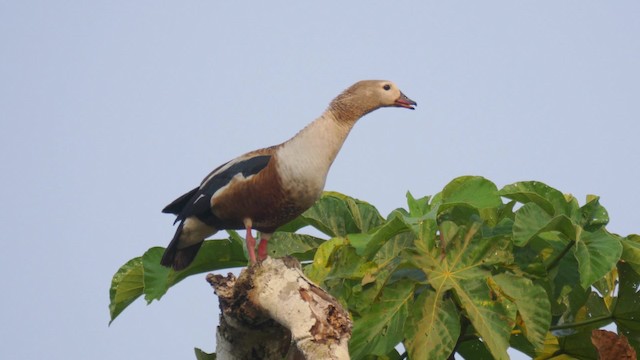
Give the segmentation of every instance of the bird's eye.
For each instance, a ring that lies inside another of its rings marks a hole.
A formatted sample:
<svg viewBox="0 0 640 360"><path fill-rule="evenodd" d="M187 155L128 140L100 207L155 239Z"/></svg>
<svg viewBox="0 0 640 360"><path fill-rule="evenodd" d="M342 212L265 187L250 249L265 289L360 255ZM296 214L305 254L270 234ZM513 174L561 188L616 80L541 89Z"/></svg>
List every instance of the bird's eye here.
<svg viewBox="0 0 640 360"><path fill-rule="evenodd" d="M387 91L390 90L391 86L389 84L385 84L383 87L383 89Z"/></svg>

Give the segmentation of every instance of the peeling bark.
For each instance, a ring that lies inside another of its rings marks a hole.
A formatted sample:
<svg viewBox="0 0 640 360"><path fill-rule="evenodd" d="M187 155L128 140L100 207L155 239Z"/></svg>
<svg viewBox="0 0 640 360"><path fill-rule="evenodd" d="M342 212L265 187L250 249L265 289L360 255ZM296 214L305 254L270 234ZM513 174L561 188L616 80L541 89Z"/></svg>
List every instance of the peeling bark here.
<svg viewBox="0 0 640 360"><path fill-rule="evenodd" d="M237 279L230 272L227 276L208 274L207 279L220 299L221 316L217 334L217 358L222 360L267 359L349 359L347 343L351 335L352 322L347 312L342 307L337 300L306 278L300 269L299 263L294 258L274 259L268 258L262 262L243 270Z"/></svg>

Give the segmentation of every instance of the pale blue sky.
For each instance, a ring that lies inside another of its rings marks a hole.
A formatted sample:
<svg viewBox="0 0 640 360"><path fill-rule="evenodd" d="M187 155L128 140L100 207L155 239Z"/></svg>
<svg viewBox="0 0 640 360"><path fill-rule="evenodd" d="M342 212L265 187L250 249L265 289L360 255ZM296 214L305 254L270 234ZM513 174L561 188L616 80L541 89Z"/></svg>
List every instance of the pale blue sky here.
<svg viewBox="0 0 640 360"><path fill-rule="evenodd" d="M204 276L190 278L173 289L161 301L146 307L139 299L108 328L108 290L112 276L119 266L153 246L166 246L174 233L173 218L159 211L173 199L198 183L212 168L244 152L286 140L322 112L333 97L357 80L376 78L394 80L407 95L419 103L417 110L385 109L370 114L357 124L329 174L327 187L373 203L385 214L404 204L407 189L417 196L437 193L449 180L461 175L483 175L501 186L520 180L540 180L583 199L586 194L599 194L612 219L608 229L624 235L639 232L640 98L640 1L414 1L338 1L310 4L276 1L247 5L229 1L0 1L0 152L4 169L0 178L2 245L0 269L4 273L0 301L0 359L193 359L193 346L212 351L218 309Z"/></svg>

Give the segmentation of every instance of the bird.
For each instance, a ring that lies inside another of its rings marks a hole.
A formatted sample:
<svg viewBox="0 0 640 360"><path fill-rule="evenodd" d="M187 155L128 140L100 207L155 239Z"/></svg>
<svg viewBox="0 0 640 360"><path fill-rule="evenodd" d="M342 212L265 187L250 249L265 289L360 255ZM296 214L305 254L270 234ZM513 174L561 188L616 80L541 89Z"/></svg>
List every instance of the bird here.
<svg viewBox="0 0 640 360"><path fill-rule="evenodd" d="M220 230L246 230L246 245L251 265L267 258L267 241L277 228L293 220L313 205L321 196L330 167L355 123L366 114L383 107L396 107L414 110L417 103L403 94L393 82L384 80L364 80L355 83L332 100L324 113L287 141L277 145L248 152L217 167L206 176L199 186L179 197L164 208L161 212L177 215L174 224L179 223L173 238L162 256L161 264L177 271L185 269L194 259L205 239ZM251 231L258 230L260 237L257 258L255 254L256 240Z"/></svg>

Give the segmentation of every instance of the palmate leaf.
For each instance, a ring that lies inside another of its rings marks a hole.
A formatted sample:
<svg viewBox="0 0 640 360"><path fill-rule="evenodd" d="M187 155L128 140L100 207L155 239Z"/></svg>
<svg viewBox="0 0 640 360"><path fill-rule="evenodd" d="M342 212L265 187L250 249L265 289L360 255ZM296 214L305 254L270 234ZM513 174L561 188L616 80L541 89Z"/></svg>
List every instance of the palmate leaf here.
<svg viewBox="0 0 640 360"><path fill-rule="evenodd" d="M396 209L385 220L371 204L329 191L308 211L276 232L270 240L268 251L271 257L293 255L302 260L315 259L303 269L311 279L334 295L351 313L355 321L350 350L354 359L400 359L395 348L402 340L410 359L447 358L454 349L467 358L507 358L506 350L510 344L533 357L560 359L567 354L580 358L591 358L594 349L580 347L589 339L586 331L614 320L635 347L640 345L640 308L637 289L640 283L640 237L635 235L622 238L607 231L608 214L594 195L581 208L574 198L539 182L524 182L508 185L499 191L493 183L481 177L466 176L455 179L436 195L416 198L407 192L408 209ZM206 241L192 266L179 273L158 265L163 248L153 248L122 266L114 276L110 292L110 309L112 322L132 301L143 295L148 302L161 298L171 286L188 276L212 270L247 265L244 239L231 230L229 239ZM327 240L292 232L310 225L331 237ZM614 291L617 272L612 270L618 259L620 272L619 296ZM504 205L502 197L512 199ZM556 337L546 332L551 328ZM591 290L596 287L602 296ZM568 331L577 333L565 337Z"/></svg>
<svg viewBox="0 0 640 360"><path fill-rule="evenodd" d="M366 232L382 224L384 221L375 207L366 202L352 198L336 192L324 192L321 198L313 206L292 222L279 228L280 231L288 232L292 232L301 228L309 225L332 237L339 236L345 236L351 233L357 233Z"/></svg>
<svg viewBox="0 0 640 360"><path fill-rule="evenodd" d="M191 265L183 271L176 272L159 264L165 248L157 247L149 249L143 256L131 260L121 267L113 278L110 293L110 304L111 322L129 305L140 296L144 294L147 303L161 298L169 288L185 278L195 274L221 269L242 266L246 265L247 261L243 251L242 241L235 239L232 235L231 239L217 240L209 240L204 242L198 254Z"/></svg>
<svg viewBox="0 0 640 360"><path fill-rule="evenodd" d="M411 260L424 271L437 297L442 297L447 290L452 290L459 304L475 329L482 338L485 344L494 357L501 359L509 358L506 351L509 345L510 332L515 324L516 306L503 296L497 296L488 285L487 280L491 275L490 266L502 263L506 264L511 262L510 251L510 243L508 238L500 237L487 241L480 236L478 232L480 225L472 223L470 227L457 225L450 222L444 222L440 230L449 245L443 258L439 249L433 249L425 248L423 243L417 243L417 251Z"/></svg>
<svg viewBox="0 0 640 360"><path fill-rule="evenodd" d="M546 265L550 267L557 266L570 247L578 263L580 276L580 285L585 289L609 272L614 266L622 253L621 237L609 233L602 227L608 220L605 209L594 198L587 204L580 209L573 198L566 200L558 194L556 190L539 183L529 184L529 188L518 183L504 188L510 191L501 190L505 195L518 200L527 202L516 213L513 228L513 242L518 246L526 246L531 241L548 233L554 232L562 234L558 239L564 239L565 244L559 247L551 246L547 249L555 251L554 256L547 256L551 261ZM544 248L537 251L544 252Z"/></svg>
<svg viewBox="0 0 640 360"><path fill-rule="evenodd" d="M496 208L502 205L498 190L495 184L485 178L477 176L463 176L455 179L446 185L442 192L442 206L449 205L466 205L477 209Z"/></svg>
<svg viewBox="0 0 640 360"><path fill-rule="evenodd" d="M598 359L597 351L591 342L591 330L580 332L568 336L558 337L548 333L542 350L537 353L536 360L563 360L586 359Z"/></svg>
<svg viewBox="0 0 640 360"><path fill-rule="evenodd" d="M502 273L492 277L501 292L515 304L522 321L520 325L527 339L536 349L543 345L550 324L551 316L550 306L546 291L540 284L536 284L527 278L507 273Z"/></svg>
<svg viewBox="0 0 640 360"><path fill-rule="evenodd" d="M165 249L160 247L153 248L146 252L143 257L145 300L149 303L154 300L159 300L167 291L172 286L189 276L201 273L222 269L245 266L247 263L247 259L244 253L243 239L233 235L229 239L213 240L208 240L204 242L195 259L186 269L177 272L171 269L160 265L160 260Z"/></svg>
<svg viewBox="0 0 640 360"><path fill-rule="evenodd" d="M454 349L461 331L458 311L454 303L450 298L444 299L434 291L430 290L425 290L420 295L412 306L410 311L408 323L405 330L406 336L405 346L411 359L444 359L448 358Z"/></svg>
<svg viewBox="0 0 640 360"><path fill-rule="evenodd" d="M499 208L502 204L495 186L487 180L479 177L461 177L446 186L440 198L441 204L438 210L439 224L436 229L434 221L427 217L421 220L427 224L427 233L421 234L411 258L413 264L424 271L430 285L434 290L434 299L442 299L446 292L451 292L471 324L493 356L501 359L508 358L506 351L509 345L510 332L515 324L516 306L510 300L491 289L488 282L491 276L491 269L499 265L507 265L512 263L511 241L508 236L511 232L491 228L491 224L495 225L502 219L510 219L505 214L501 214ZM437 320L426 318L413 320L416 323L430 324ZM429 353L437 349L424 347L412 350ZM440 242L433 241L437 232L439 233ZM475 192L479 192L478 199L473 198ZM490 238L483 238L483 233L487 234ZM407 341L413 345L420 343ZM438 351L445 352L446 347ZM422 344L430 344L427 340Z"/></svg>
<svg viewBox="0 0 640 360"><path fill-rule="evenodd" d="M110 291L110 303L109 307L110 313L110 323L129 305L144 293L143 273L142 264L142 257L137 257L129 261L121 267L113 276Z"/></svg>
<svg viewBox="0 0 640 360"><path fill-rule="evenodd" d="M593 231L598 229L608 224L609 220L608 212L599 202L599 196L589 195L587 197L587 203L583 206L580 209L582 217L581 226L589 231Z"/></svg>
<svg viewBox="0 0 640 360"><path fill-rule="evenodd" d="M494 297L489 287L486 283L476 280L462 280L455 283L454 289L455 293L459 299L465 313L493 356L498 359L510 359L505 350L509 347L509 340L511 331L515 324L516 308L513 303L502 297Z"/></svg>
<svg viewBox="0 0 640 360"><path fill-rule="evenodd" d="M540 207L548 214L552 216L565 215L571 218L574 215L579 215L579 210L577 204L573 199L569 200L559 191L541 182L535 181L524 181L505 186L499 192L500 195L517 201L523 204L533 203Z"/></svg>
<svg viewBox="0 0 640 360"><path fill-rule="evenodd" d="M550 289L549 293L551 294L552 311L554 315L559 316L570 312L574 312L585 304L588 296L588 290L580 286L580 276L578 263L575 257L570 255L562 257L562 261L557 262L558 265L549 270L548 275L545 279ZM553 245L555 248L554 256L561 252L567 241L559 239ZM551 262L546 262L547 266Z"/></svg>
<svg viewBox="0 0 640 360"><path fill-rule="evenodd" d="M428 197L424 197L416 200L410 193L407 193L407 199L409 212L403 209L397 209L389 215L389 221L400 220L407 229L411 231L419 242L423 243L423 247L432 248L436 246L435 241L435 236L437 229L437 218L439 206L441 203L441 195L439 194L432 198ZM431 198L432 202L428 202Z"/></svg>
<svg viewBox="0 0 640 360"><path fill-rule="evenodd" d="M526 204L516 212L515 219L513 226L513 242L518 246L525 246L536 236L544 232L551 231L559 231L571 238L575 238L575 228L570 218L565 215L551 216L544 209L534 202L531 202Z"/></svg>
<svg viewBox="0 0 640 360"><path fill-rule="evenodd" d="M340 237L335 237L321 244L317 249L314 256L314 261L309 265L304 268L305 275L316 284L323 284L332 269L332 257L340 248L348 245L347 239Z"/></svg>
<svg viewBox="0 0 640 360"><path fill-rule="evenodd" d="M414 237L409 226L405 223L402 211L394 211L386 222L377 227L371 229L367 232L348 234L346 238L336 237L323 243L318 247L313 263L305 268L306 275L318 284L322 284L335 296L350 304L350 310L358 314L362 309L367 309L378 296L404 258L399 256L400 252L411 247Z"/></svg>
<svg viewBox="0 0 640 360"><path fill-rule="evenodd" d="M623 251L621 256L621 260L624 260L627 264L633 268L636 273L640 273L640 236L633 234L621 239L621 242L623 247Z"/></svg>
<svg viewBox="0 0 640 360"><path fill-rule="evenodd" d="M495 359L481 340L475 337L474 339L462 342L456 348L456 352L460 355L466 360L493 360Z"/></svg>
<svg viewBox="0 0 640 360"><path fill-rule="evenodd" d="M373 259L367 263L366 271L359 284L353 287L351 296L349 299L350 308L356 312L361 313L367 310L372 303L378 298L383 290L389 284L401 279L410 278L416 281L425 281L423 273L416 270L407 268L403 271L398 269L405 264L405 260L400 254L412 245L414 238L410 232L405 232L389 238L375 255Z"/></svg>
<svg viewBox="0 0 640 360"><path fill-rule="evenodd" d="M613 313L618 330L622 334L626 336L630 344L638 351L640 351L640 275L628 264L622 262L618 264L619 281L619 293L617 301L614 308Z"/></svg>
<svg viewBox="0 0 640 360"><path fill-rule="evenodd" d="M317 250L313 263L305 268L305 273L311 280L322 285L335 296L349 303L350 310L358 313L363 309L367 309L388 283L391 277L405 259L398 255L412 244L414 238L410 232L406 230L402 233L383 238L380 248L371 259L358 255L357 248L351 245L352 234L348 239L337 237L323 243ZM373 233L375 237L381 236L379 232L374 229ZM365 236L368 234L356 234Z"/></svg>
<svg viewBox="0 0 640 360"><path fill-rule="evenodd" d="M602 297L594 291L590 291L583 306L578 309L563 314L563 317L558 320L558 324L554 326L556 336L557 335L564 333L561 329L568 329L567 333L571 333L577 330L581 331L585 331L599 328L607 325L613 321L612 309L609 308Z"/></svg>
<svg viewBox="0 0 640 360"><path fill-rule="evenodd" d="M310 235L276 231L268 241L268 256L275 258L280 258L288 255L291 256L295 256L299 261L312 260L316 250L320 245L326 241L325 239L321 239Z"/></svg>
<svg viewBox="0 0 640 360"><path fill-rule="evenodd" d="M367 354L384 355L391 351L403 338L404 331L404 327L413 298L414 287L412 281L408 280L402 280L386 287L378 301L372 305L369 311L363 316L355 321L351 339L349 343L349 349L352 358L357 359L362 357Z"/></svg>
<svg viewBox="0 0 640 360"><path fill-rule="evenodd" d="M614 268L622 253L622 246L619 237L611 234L603 229L599 229L593 232L586 231L581 231L578 236L574 250L574 254L579 264L580 280L580 284L585 290L596 281L604 276Z"/></svg>
<svg viewBox="0 0 640 360"><path fill-rule="evenodd" d="M403 220L402 216L392 216L387 222L367 233L353 234L349 234L348 238L350 243L359 255L367 259L371 259L385 243L389 239L398 234L410 231L407 225Z"/></svg>

